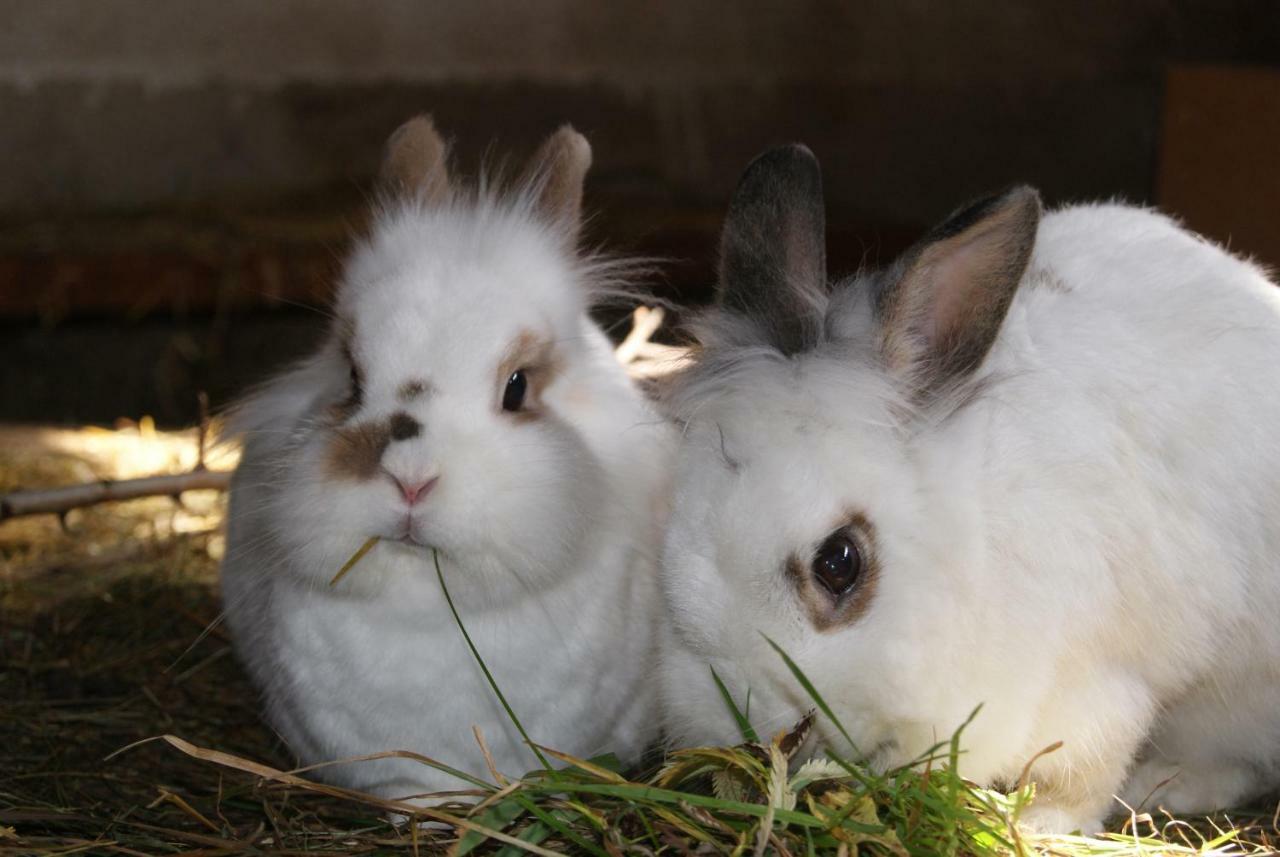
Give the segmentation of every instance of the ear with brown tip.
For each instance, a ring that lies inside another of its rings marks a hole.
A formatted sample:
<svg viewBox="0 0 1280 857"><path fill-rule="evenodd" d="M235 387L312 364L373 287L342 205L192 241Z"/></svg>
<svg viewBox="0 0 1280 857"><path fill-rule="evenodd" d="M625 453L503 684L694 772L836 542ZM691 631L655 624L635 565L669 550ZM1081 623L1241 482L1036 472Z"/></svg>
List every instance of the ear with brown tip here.
<svg viewBox="0 0 1280 857"><path fill-rule="evenodd" d="M881 351L891 372L923 391L935 390L960 379L977 369L994 343L1033 253L1041 210L1040 194L1031 187L1021 186L996 196L982 199L953 214L918 243L898 265L877 301L881 325Z"/></svg>
<svg viewBox="0 0 1280 857"><path fill-rule="evenodd" d="M582 200L585 177L592 163L592 153L590 145L584 136L566 124L560 128L545 141L533 158L526 173L526 180L534 190L536 210L549 221L563 228L568 236L575 239L581 225Z"/></svg>
<svg viewBox="0 0 1280 857"><path fill-rule="evenodd" d="M428 202L439 202L447 197L450 190L447 163L448 147L436 130L431 118L426 115L419 115L402 124L389 138L380 174L380 183L389 192L396 195L417 196Z"/></svg>

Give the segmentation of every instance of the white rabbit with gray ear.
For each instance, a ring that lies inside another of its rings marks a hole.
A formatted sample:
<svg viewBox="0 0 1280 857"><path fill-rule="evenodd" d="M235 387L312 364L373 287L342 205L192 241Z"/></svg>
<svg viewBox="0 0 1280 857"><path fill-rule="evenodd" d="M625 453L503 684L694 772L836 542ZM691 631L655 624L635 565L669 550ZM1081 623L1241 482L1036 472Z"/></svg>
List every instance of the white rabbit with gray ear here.
<svg viewBox="0 0 1280 857"><path fill-rule="evenodd" d="M384 194L369 231L346 262L328 336L315 354L250 397L233 417L231 431L244 436L244 455L232 487L228 549L221 573L226 615L239 654L264 698L267 717L305 766L389 750L411 750L480 776L487 770L471 726L480 725L500 771L518 775L535 766L533 755L509 722L450 615L432 563L433 551L477 647L534 741L581 756L610 751L632 760L656 737L655 703L650 681L658 594L656 565L665 499L669 432L614 358L609 341L587 314L595 291L610 286L618 267L576 252L582 189L591 154L586 139L566 126L550 138L513 191L461 189L448 175L446 147L428 119L419 116L391 137L384 169ZM388 798L468 787L468 783L410 760L388 759L321 768L315 776ZM361 545L374 536L381 540L338 584L329 582Z"/></svg>
<svg viewBox="0 0 1280 857"><path fill-rule="evenodd" d="M1038 795L1023 819L1035 829L1093 831L1124 800L1183 812L1228 807L1280 781L1280 293L1261 271L1152 211L1116 204L1076 205L1042 215L1038 193L1024 186L975 203L949 218L886 270L826 283L820 168L807 148L769 151L746 170L724 226L719 304L699 327L703 350L671 400L687 429L677 457L675 497L662 574L672 630L661 665L666 723L677 743L735 740L739 731L709 676L713 666L764 732L789 725L814 706L762 635L788 651L849 729L852 749L824 722L820 739L882 768L908 763L982 709L963 735L962 773L982 783L1012 784L1039 750L1064 742L1031 768Z"/></svg>

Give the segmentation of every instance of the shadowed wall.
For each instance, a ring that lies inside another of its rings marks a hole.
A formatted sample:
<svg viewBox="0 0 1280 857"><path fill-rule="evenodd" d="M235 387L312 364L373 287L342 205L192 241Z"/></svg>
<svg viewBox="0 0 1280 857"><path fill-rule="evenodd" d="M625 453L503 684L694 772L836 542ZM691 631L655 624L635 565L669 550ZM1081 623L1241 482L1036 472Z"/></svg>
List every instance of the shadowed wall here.
<svg viewBox="0 0 1280 857"><path fill-rule="evenodd" d="M824 162L834 271L893 254L922 227L974 194L1018 180L1036 183L1051 202L1108 196L1155 202L1166 70L1175 63L1280 65L1280 6L1272 0L1126 3L736 2L417 2L336 0L257 2L11 0L0 5L0 242L0 419L104 420L148 411L167 421L188 419L197 387L222 400L312 340L320 320L295 305L321 303L389 131L410 114L427 109L455 140L460 166L474 172L487 151L522 157L559 122L571 121L591 138L597 156L588 191L593 241L672 258L658 289L695 302L705 297L721 208L745 162L770 143L802 139Z"/></svg>

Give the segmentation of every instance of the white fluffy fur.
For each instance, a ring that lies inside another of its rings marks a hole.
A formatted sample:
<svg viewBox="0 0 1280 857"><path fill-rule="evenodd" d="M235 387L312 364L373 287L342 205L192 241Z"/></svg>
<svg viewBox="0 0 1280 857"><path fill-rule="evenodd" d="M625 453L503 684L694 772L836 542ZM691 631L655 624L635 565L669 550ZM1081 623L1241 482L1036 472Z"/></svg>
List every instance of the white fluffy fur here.
<svg viewBox="0 0 1280 857"><path fill-rule="evenodd" d="M471 726L480 725L501 771L519 775L535 765L468 652L440 591L429 549L401 542L407 507L391 478L334 479L320 465L333 430L327 410L348 395L350 384L336 329L350 323L352 351L364 374L364 402L352 420L382 418L404 410L422 424L419 436L390 444L382 465L409 480L439 476L437 486L411 513L412 539L439 549L444 575L473 639L534 740L583 757L608 750L633 759L656 737L655 695L642 679L651 668L657 591L655 566L669 442L666 429L614 359L610 344L586 312L600 269L573 256L562 228L542 223L528 190L508 197L455 195L443 205L395 204L383 210L348 264L337 299L335 332L317 354L250 398L233 421L246 443L232 492L228 551L222 572L226 614L238 651L265 699L267 718L305 765L401 748L416 751L477 775L486 772ZM542 396L544 417L522 422L501 411L500 361L521 329L552 340L563 370ZM323 768L316 776L391 798L468 786L462 781L408 760L385 760ZM385 537L336 588L327 582L361 544L373 535ZM397 388L412 378L428 382L428 393L407 404L397 400Z"/></svg>
<svg viewBox="0 0 1280 857"><path fill-rule="evenodd" d="M1043 217L1033 257L1000 334L980 371L977 397L949 414L914 410L871 354L871 313L855 282L837 288L827 329L845 333L796 358L742 348L685 403L689 427L677 459L677 486L663 579L672 622L663 671L666 720L677 743L735 740L738 732L708 675L712 664L742 702L750 687L751 715L762 735L792 723L813 706L760 635L768 634L793 656L847 725L858 748L880 767L901 764L952 733L980 703L983 709L965 734L961 772L978 781L1011 783L1036 752L1061 739L1063 747L1034 766L1039 792L1029 823L1049 830L1093 829L1124 800L1136 806L1173 773L1177 777L1150 800L1177 812L1228 806L1277 781L1280 756L1280 293L1262 272L1150 211L1108 203L1068 208ZM868 612L850 625L821 634L809 623L782 569L787 554L808 555L849 508L862 510L875 527L881 573ZM839 747L833 728L821 737Z"/></svg>

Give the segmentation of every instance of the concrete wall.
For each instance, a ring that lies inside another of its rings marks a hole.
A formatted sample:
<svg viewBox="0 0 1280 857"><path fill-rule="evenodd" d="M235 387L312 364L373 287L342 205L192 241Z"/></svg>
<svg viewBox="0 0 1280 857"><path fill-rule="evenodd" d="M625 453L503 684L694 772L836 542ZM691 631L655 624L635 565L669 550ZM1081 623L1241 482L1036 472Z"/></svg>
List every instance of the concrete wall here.
<svg viewBox="0 0 1280 857"><path fill-rule="evenodd" d="M1170 61L1273 62L1280 60L1280 4L1273 0L1019 2L914 0L772 2L615 0L482 0L435 4L413 0L3 0L0 9L0 214L232 204L295 204L318 193L347 192L371 173L384 134L412 111L431 109L473 160L493 138L520 149L562 120L580 125L596 142L599 181L661 199L719 204L747 160L765 144L791 138L808 141L826 162L833 207L853 218L923 224L971 193L1019 178L1040 183L1051 196L1150 195L1163 70Z"/></svg>
<svg viewBox="0 0 1280 857"><path fill-rule="evenodd" d="M219 404L311 345L325 317L298 307L321 305L388 132L413 113L428 109L455 139L460 165L473 171L485 152L523 154L560 122L571 121L592 138L597 160L588 185L592 241L669 260L649 286L689 303L707 298L721 212L740 171L764 146L788 140L805 140L824 161L832 271L886 258L965 198L1017 180L1038 184L1050 201L1119 195L1149 201L1157 172L1165 72L1171 63L1280 64L1280 0L866 0L862 2L722 0L0 0L0 407L0 420L97 421L148 414L170 424L193 420L197 389Z"/></svg>

